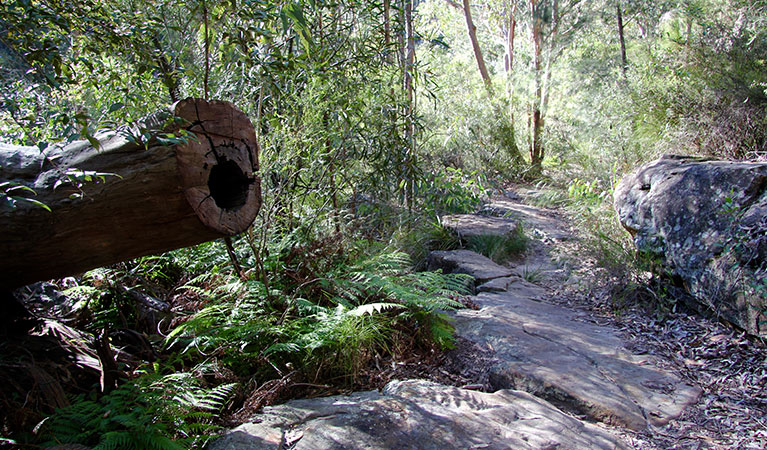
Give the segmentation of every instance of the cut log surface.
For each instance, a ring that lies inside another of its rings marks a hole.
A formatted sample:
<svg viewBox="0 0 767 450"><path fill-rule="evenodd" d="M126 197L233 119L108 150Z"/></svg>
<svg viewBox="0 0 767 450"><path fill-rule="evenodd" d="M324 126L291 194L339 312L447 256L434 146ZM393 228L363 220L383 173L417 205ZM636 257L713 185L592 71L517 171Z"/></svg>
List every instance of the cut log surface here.
<svg viewBox="0 0 767 450"><path fill-rule="evenodd" d="M87 270L143 256L188 246L244 231L253 222L261 204L260 181L258 177L258 144L253 126L246 115L229 102L188 99L176 104L172 111L161 111L131 126L97 136L100 145L96 148L86 141L79 141L63 147L50 147L42 152L38 148L0 145L0 181L11 181L33 189L37 195L33 198L49 207L51 212L26 202L18 202L16 208L0 205L0 288L13 288L41 280L78 274ZM74 170L114 174L78 187L68 181L66 173ZM191 135L170 145L166 139L171 133L178 138L183 127ZM133 136L152 135L144 145Z"/></svg>

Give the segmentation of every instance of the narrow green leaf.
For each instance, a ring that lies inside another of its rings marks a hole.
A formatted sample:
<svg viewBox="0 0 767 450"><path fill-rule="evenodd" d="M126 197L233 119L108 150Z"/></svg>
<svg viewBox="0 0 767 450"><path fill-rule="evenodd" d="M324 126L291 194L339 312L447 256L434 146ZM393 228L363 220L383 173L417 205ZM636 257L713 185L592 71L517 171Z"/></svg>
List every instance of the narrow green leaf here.
<svg viewBox="0 0 767 450"><path fill-rule="evenodd" d="M121 109L126 105L122 104L124 103L118 102L111 105L108 112L111 113L115 112Z"/></svg>

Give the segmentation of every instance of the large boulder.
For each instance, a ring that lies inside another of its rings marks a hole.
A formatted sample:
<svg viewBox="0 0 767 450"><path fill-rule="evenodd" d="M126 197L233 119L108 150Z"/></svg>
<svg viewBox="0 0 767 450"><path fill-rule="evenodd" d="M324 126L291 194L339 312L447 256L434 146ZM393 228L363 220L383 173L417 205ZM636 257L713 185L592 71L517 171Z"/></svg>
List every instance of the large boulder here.
<svg viewBox="0 0 767 450"><path fill-rule="evenodd" d="M615 190L614 205L621 223L633 236L636 247L643 253L657 259L684 288L706 309L754 335L767 335L767 216L767 163L719 161L677 156L665 156L641 167L633 173L624 177Z"/></svg>

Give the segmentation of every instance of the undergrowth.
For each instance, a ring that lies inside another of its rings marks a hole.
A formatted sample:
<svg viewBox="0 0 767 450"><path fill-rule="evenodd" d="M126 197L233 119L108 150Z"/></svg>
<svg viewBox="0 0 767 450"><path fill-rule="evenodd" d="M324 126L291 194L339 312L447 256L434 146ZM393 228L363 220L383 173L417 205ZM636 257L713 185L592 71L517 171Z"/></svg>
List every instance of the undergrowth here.
<svg viewBox="0 0 767 450"><path fill-rule="evenodd" d="M280 292L270 298L261 282L243 281L231 276L225 283L209 285L210 275L202 275L181 288L209 300L208 306L194 313L168 335L166 342L167 348L178 350L185 358L215 357L237 374L260 373L275 376L296 370L301 378L314 380L339 377L352 379L368 359L377 354L390 353L396 346L394 330L405 331L416 339L418 345L436 344L443 347L452 346L452 329L441 311L460 307L455 295L467 294L462 276L426 272L416 273L411 270L410 258L403 252L385 251L375 255L363 257L323 274L302 274L289 294ZM279 315L271 313L276 309Z"/></svg>
<svg viewBox="0 0 767 450"><path fill-rule="evenodd" d="M221 246L214 242L92 271L64 291L73 303L67 310L68 322L95 336L107 333L113 345L131 353L134 343L124 344L120 337L137 335L152 355L143 361L117 359L124 379L110 392L75 396L69 399L70 406L58 409L38 426L35 434L20 440L45 446L62 443L79 444L99 449L125 448L156 449L200 448L218 431L223 419L291 396L291 386L323 386L326 392L357 387L361 376L375 360L405 358L419 351L429 353L454 346L453 328L445 312L462 307L459 297L470 294L468 276L415 271L412 257L398 248L406 241L424 248L446 245L438 228L409 226L402 226L401 236L386 241L366 239L354 240L333 232L318 239L299 230L268 240L259 263L247 253L252 248L246 236L234 241L236 254L242 255L243 273L236 274L229 268ZM157 302L164 313L148 314L145 302Z"/></svg>
<svg viewBox="0 0 767 450"><path fill-rule="evenodd" d="M44 437L43 447L61 444L77 444L86 445L96 450L119 449L145 449L172 450L190 448L201 448L219 427L213 424L214 415L220 412L235 388L236 384L224 384L208 389L198 387L196 381L188 374L174 374L163 376L144 374L131 383L124 384L113 391L97 399L81 395L74 398L71 406L58 410L55 416L42 423L41 432Z"/></svg>
<svg viewBox="0 0 767 450"><path fill-rule="evenodd" d="M470 236L467 240L467 248L483 255L500 264L504 263L516 256L523 254L527 248L528 240L521 225L517 225L514 230L504 235L484 235Z"/></svg>
<svg viewBox="0 0 767 450"><path fill-rule="evenodd" d="M650 255L637 252L631 237L621 226L612 205L612 188L602 188L598 183L575 179L571 183L567 191L567 208L581 234L579 246L580 256L588 258L601 273L598 279L609 284L611 306L615 311L619 311L631 305L642 305L648 312L661 318L676 309L678 298L676 289L665 281L667 275L657 260Z"/></svg>

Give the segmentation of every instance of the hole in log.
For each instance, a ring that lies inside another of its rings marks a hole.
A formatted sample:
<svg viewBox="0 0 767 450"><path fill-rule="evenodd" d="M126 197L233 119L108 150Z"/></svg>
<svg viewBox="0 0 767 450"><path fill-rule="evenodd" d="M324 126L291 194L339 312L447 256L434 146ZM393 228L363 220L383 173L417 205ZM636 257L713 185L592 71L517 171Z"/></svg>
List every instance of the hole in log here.
<svg viewBox="0 0 767 450"><path fill-rule="evenodd" d="M240 209L246 202L250 181L240 168L235 162L224 159L211 168L208 181L208 185L211 196L219 208L229 210Z"/></svg>

